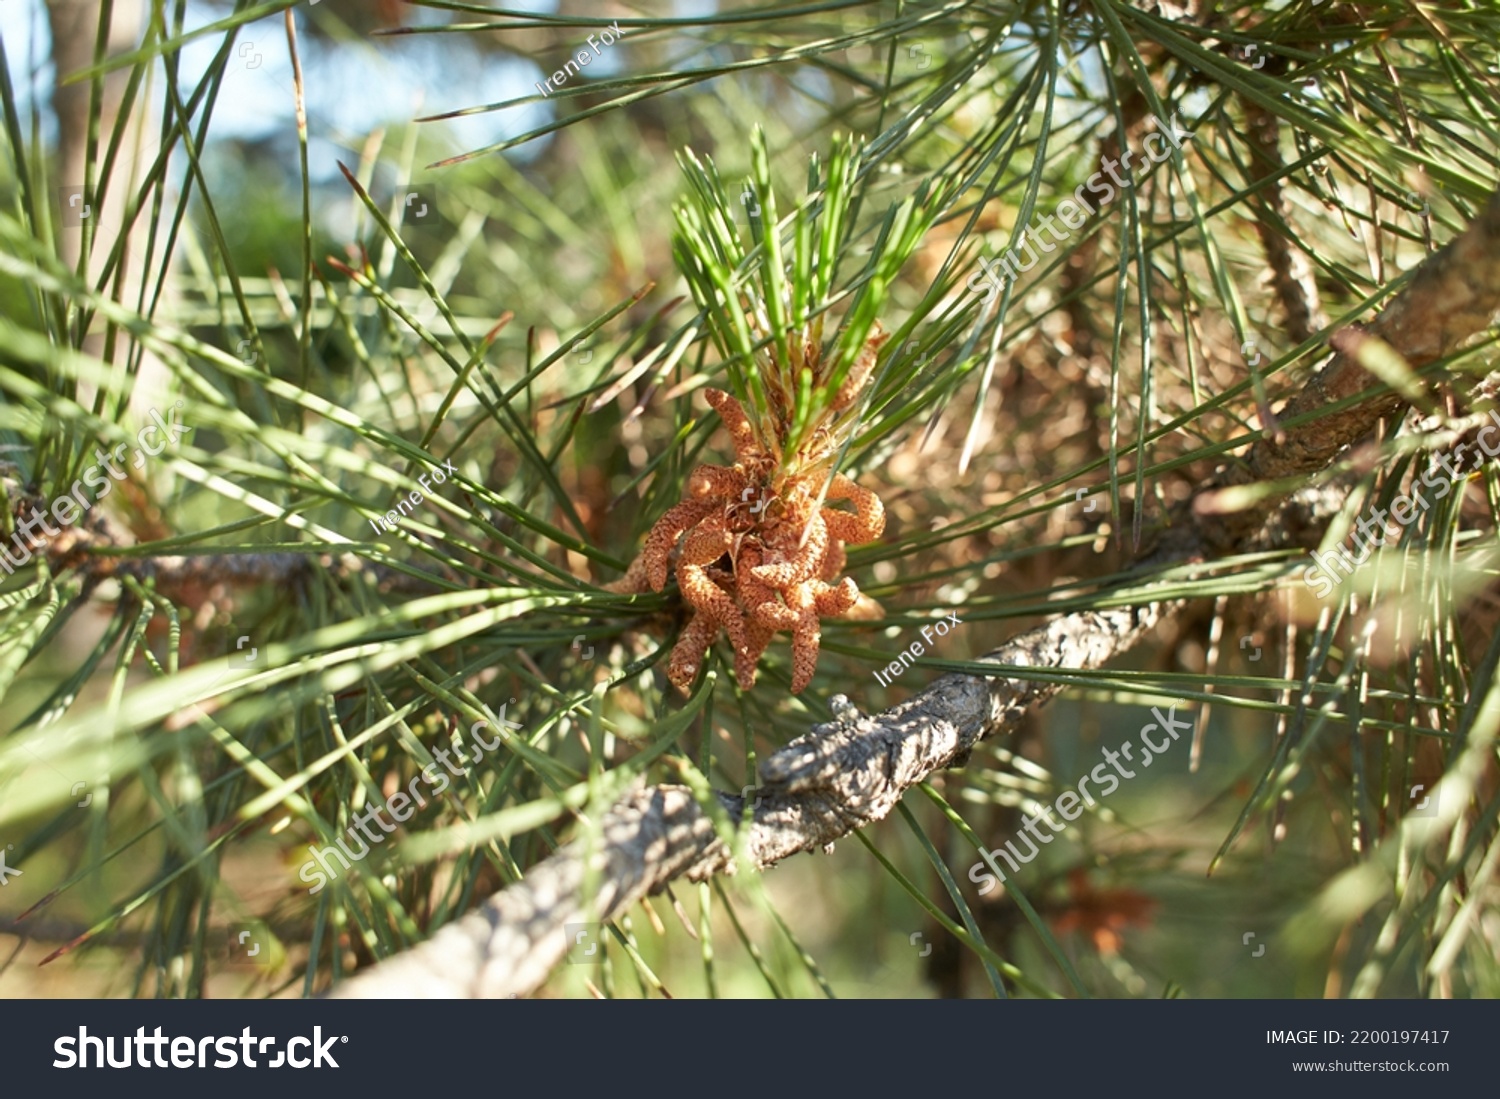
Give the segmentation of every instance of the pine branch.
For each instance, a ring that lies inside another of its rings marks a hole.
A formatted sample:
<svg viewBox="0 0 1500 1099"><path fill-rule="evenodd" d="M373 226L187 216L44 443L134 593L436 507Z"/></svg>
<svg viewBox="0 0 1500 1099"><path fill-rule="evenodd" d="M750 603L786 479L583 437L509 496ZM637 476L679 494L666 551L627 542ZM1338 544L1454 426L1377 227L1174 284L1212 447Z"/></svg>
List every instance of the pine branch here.
<svg viewBox="0 0 1500 1099"><path fill-rule="evenodd" d="M582 892L586 856L581 840L568 845L433 939L339 986L335 995L350 997L497 997L526 994L538 986L570 947L563 926L570 921L613 918L678 877L698 880L734 870L734 859L689 788L663 785L635 791L607 813L594 859L600 888L590 909ZM887 816L908 789L939 769L962 765L977 742L1012 731L1028 707L1045 702L1063 688L1061 683L951 674L883 713L819 725L765 761L746 844L750 865L762 869L800 852L815 850ZM1423 263L1410 282L1363 332L1352 326L1332 339L1337 355L1282 412L1285 421L1378 385L1355 359L1361 335L1379 335L1416 367L1452 352L1492 323L1500 307L1500 198L1497 191L1482 214L1461 236ZM1125 608L1060 615L985 656L983 662L1003 666L1096 668L1131 649L1188 602L1173 598ZM1225 473L1198 498L1228 486L1312 475L1403 405L1400 394L1384 393L1289 429L1281 444L1263 437L1246 463ZM1262 543L1267 520L1277 518L1283 531L1296 525L1286 520L1302 501L1282 494L1232 515L1232 542L1218 528L1224 518L1189 501L1175 513L1180 533L1164 542L1141 564L1158 566ZM744 806L739 796L718 793L719 803L733 820ZM835 712L853 709L836 697Z"/></svg>
<svg viewBox="0 0 1500 1099"><path fill-rule="evenodd" d="M1280 180L1264 186L1253 206L1255 228L1270 268L1272 289L1284 313L1284 331L1292 342L1300 345L1327 326L1329 320L1323 310L1312 265L1306 253L1282 229L1292 225L1293 209ZM1242 98L1251 146L1257 169L1265 176L1279 175L1285 169L1280 153L1282 124L1274 114L1252 100Z"/></svg>
<svg viewBox="0 0 1500 1099"><path fill-rule="evenodd" d="M1496 191L1475 221L1459 236L1420 265L1408 284L1368 326L1351 325L1334 334L1329 341L1338 354L1277 414L1282 424L1306 417L1303 423L1286 426L1283 439L1263 438L1256 443L1244 463L1230 468L1218 480L1218 488L1290 480L1325 468L1338 452L1370 432L1377 424L1406 408L1400 392L1386 391L1330 412L1330 406L1354 399L1378 386L1380 380L1360 364L1361 347L1372 337L1385 341L1415 370L1444 357L1493 324L1500 291L1500 193ZM1221 529L1202 528L1207 545L1225 548L1242 544L1260 528L1285 493L1272 493L1228 516ZM1209 497L1200 496L1194 505L1201 514Z"/></svg>

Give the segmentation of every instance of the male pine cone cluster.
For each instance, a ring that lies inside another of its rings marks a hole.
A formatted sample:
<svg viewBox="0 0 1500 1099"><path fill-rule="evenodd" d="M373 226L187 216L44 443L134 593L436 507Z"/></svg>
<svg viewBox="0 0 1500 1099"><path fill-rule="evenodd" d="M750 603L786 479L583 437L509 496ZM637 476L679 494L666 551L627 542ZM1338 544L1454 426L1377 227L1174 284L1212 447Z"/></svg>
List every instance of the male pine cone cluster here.
<svg viewBox="0 0 1500 1099"><path fill-rule="evenodd" d="M668 680L686 695L721 629L733 648L735 677L744 690L754 686L758 661L777 632L788 629L792 635L792 693L801 693L815 673L821 639L820 619L849 613L861 599L853 578L840 578L846 562L845 545L875 541L885 529L885 512L878 495L829 470L833 444L826 429L814 433L813 453L803 454L797 472L781 478L779 455L762 445L741 403L726 391L709 388L704 394L727 428L736 453L734 466L701 465L687 479L687 498L673 507L654 525L641 552L623 579L609 586L619 592L662 591L675 559L675 577L691 614L669 659ZM834 416L850 407L869 383L877 351L887 336L876 328L829 407ZM800 349L810 366L818 349L810 344ZM852 511L836 505L847 501Z"/></svg>

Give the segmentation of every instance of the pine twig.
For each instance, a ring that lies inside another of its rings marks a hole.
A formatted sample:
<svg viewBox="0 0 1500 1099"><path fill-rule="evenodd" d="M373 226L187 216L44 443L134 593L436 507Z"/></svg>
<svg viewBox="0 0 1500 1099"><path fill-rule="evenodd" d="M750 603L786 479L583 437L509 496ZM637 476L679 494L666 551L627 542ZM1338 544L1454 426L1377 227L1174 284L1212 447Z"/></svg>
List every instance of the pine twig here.
<svg viewBox="0 0 1500 1099"><path fill-rule="evenodd" d="M599 889L585 915L583 842L569 844L427 942L358 975L334 991L342 997L500 997L526 994L538 986L570 947L564 925L573 920L610 919L680 876L699 880L734 869L733 858L688 787L665 785L635 790L606 814L593 857ZM936 770L963 764L976 743L1012 730L1027 708L1055 696L1063 685L1026 679L945 675L921 692L879 715L856 716L843 698L833 699L840 721L819 725L764 761L746 845L751 865L762 869L799 852L816 850L887 815L907 790ZM1497 191L1480 217L1458 238L1423 263L1416 275L1365 330L1346 329L1332 340L1337 354L1282 411L1283 422L1376 387L1377 381L1355 361L1359 337L1376 334L1417 367L1448 354L1491 324L1500 306L1500 198ZM1247 459L1175 511L1172 530L1143 565L1200 559L1264 541L1267 528L1295 529L1291 518L1306 497L1272 496L1228 516L1194 505L1225 487L1311 475L1326 467L1339 450L1369 433L1404 404L1397 393L1384 393L1287 429L1283 441L1261 438ZM1181 599L1149 602L1142 606L1062 614L982 658L993 665L1099 667L1128 650L1187 603ZM735 795L718 793L720 803L733 819L744 805ZM1328 505L1326 490L1314 490L1314 510Z"/></svg>

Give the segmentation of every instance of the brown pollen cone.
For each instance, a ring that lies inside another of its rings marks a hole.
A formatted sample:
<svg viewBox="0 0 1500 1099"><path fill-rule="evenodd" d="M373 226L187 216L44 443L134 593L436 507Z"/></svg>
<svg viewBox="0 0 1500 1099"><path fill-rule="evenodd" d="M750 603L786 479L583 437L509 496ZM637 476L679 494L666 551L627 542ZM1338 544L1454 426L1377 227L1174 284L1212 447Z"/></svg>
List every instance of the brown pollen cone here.
<svg viewBox="0 0 1500 1099"><path fill-rule="evenodd" d="M792 633L792 693L801 693L814 677L821 640L821 619L849 614L862 599L853 579L840 576L846 560L845 545L874 541L884 532L885 510L877 494L828 469L834 452L829 429L820 429L788 475L778 454L767 450L740 401L726 391L710 388L704 394L729 434L736 455L733 466L702 465L693 470L686 482L686 497L658 520L625 577L607 587L615 591L662 590L670 569L691 614L671 653L667 679L686 696L721 630L731 642L736 680L744 690L754 686L758 661L777 631ZM876 355L888 336L876 326L831 404L835 414L851 407L872 378ZM815 362L816 352L810 343L802 355ZM777 429L763 432L774 440Z"/></svg>

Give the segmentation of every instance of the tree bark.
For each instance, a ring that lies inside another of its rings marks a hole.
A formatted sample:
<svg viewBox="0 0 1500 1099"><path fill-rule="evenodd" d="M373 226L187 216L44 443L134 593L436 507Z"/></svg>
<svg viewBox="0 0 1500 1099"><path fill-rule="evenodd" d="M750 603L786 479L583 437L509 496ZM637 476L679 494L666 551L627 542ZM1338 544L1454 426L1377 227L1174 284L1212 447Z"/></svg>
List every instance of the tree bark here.
<svg viewBox="0 0 1500 1099"><path fill-rule="evenodd" d="M147 150L154 154L159 142L143 85L122 124L121 109L131 70L121 68L103 77L94 166L99 174L114 131L124 124L118 153L108 178L87 179L90 107L94 84L90 81L65 82L73 73L92 68L102 14L101 0L47 0L55 75L52 106L59 126L55 181L60 189L83 189L82 202L89 205L93 232L85 277L96 285L117 238L123 233L126 240L120 264L112 276L113 298L135 309L145 282L144 257L147 222L144 211L127 233L124 226L128 202ZM111 358L121 362L138 353L141 359L130 406L139 413L159 404L167 388L169 373L156 357L122 335ZM110 56L139 47L145 23L145 0L113 0L105 54ZM85 234L83 227L63 225L59 233L59 257L76 271ZM100 322L84 341L83 349L98 358L106 354ZM80 403L92 404L94 386L80 382ZM171 302L170 290L161 300Z"/></svg>
<svg viewBox="0 0 1500 1099"><path fill-rule="evenodd" d="M709 817L686 787L665 785L634 790L607 814L592 859L599 887L591 907L583 894L586 851L581 840L569 844L427 942L350 979L333 992L342 997L500 997L524 995L537 987L570 947L566 923L617 917L637 901L680 877L698 881L737 867ZM758 869L828 844L888 814L906 791L936 770L963 764L976 742L1010 731L1028 707L1049 700L1063 685L1019 678L945 675L921 692L877 716L859 716L840 695L831 701L841 720L816 727L763 762L746 844L749 865ZM1354 358L1360 338L1378 334L1416 367L1448 354L1491 324L1500 310L1500 197L1498 191L1468 230L1422 264L1416 275L1363 332L1353 326L1334 337L1335 356L1281 412L1282 423L1378 386ZM1254 444L1245 463L1227 468L1193 500L1174 510L1165 535L1142 566L1163 566L1286 540L1289 532L1314 530L1330 503L1326 493L1280 494L1230 514L1198 505L1226 487L1313 475L1403 405L1399 395L1383 393L1305 423L1288 425L1281 443L1265 436ZM998 667L1100 667L1144 638L1187 602L1164 598L1140 606L1060 615L982 658ZM736 820L744 803L734 794L718 793L719 805ZM1312 516L1295 516L1304 504Z"/></svg>

